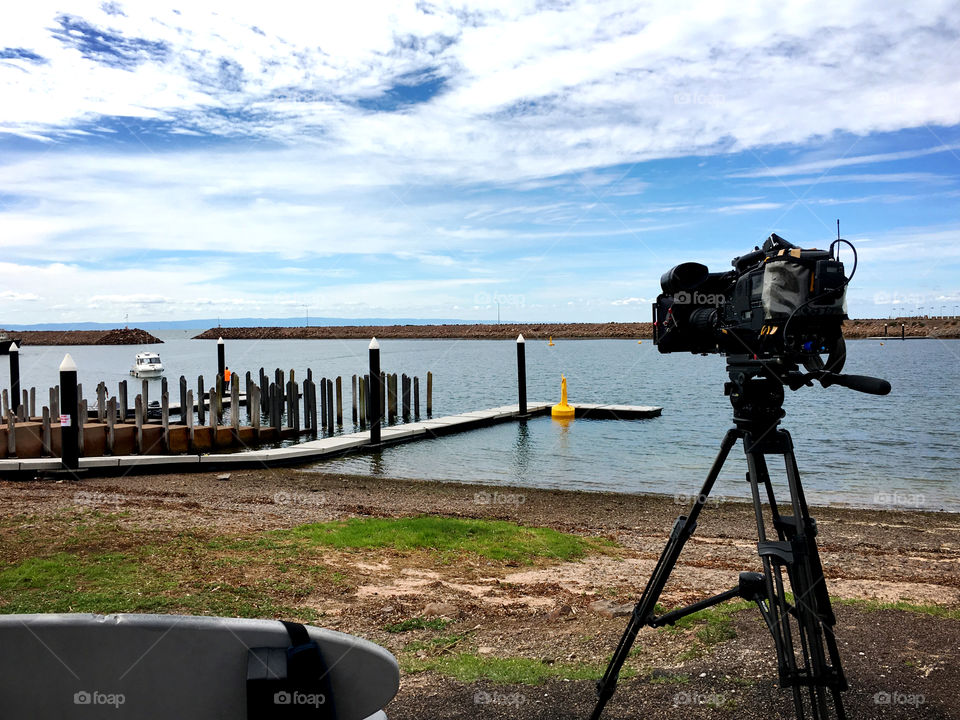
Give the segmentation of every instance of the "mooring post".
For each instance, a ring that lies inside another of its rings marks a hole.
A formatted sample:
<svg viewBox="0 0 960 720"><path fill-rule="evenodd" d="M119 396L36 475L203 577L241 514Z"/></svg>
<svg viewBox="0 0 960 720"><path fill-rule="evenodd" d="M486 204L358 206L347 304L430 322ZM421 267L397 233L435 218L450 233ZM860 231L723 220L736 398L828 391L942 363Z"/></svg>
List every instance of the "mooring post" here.
<svg viewBox="0 0 960 720"><path fill-rule="evenodd" d="M901 323L901 339L904 340L905 338L905 324Z"/></svg>
<svg viewBox="0 0 960 720"><path fill-rule="evenodd" d="M141 394L144 413L146 413L149 405L149 385L147 380L143 378L142 383Z"/></svg>
<svg viewBox="0 0 960 720"><path fill-rule="evenodd" d="M97 387L97 416L98 422L104 422L106 417L106 383L100 382Z"/></svg>
<svg viewBox="0 0 960 720"><path fill-rule="evenodd" d="M342 392L342 380L341 376L337 376L336 381L336 417L338 426L343 426L343 415Z"/></svg>
<svg viewBox="0 0 960 720"><path fill-rule="evenodd" d="M413 404L414 418L419 421L420 415L420 391L419 378L414 375L413 382Z"/></svg>
<svg viewBox="0 0 960 720"><path fill-rule="evenodd" d="M326 378L322 377L320 381L320 402L321 424L321 428L322 432L327 432L328 428L327 403L326 399L327 389Z"/></svg>
<svg viewBox="0 0 960 720"><path fill-rule="evenodd" d="M187 380L182 374L179 379L180 414L180 424L184 425L188 424L186 420L188 415L192 415L192 408L187 400L188 389L187 388Z"/></svg>
<svg viewBox="0 0 960 720"><path fill-rule="evenodd" d="M388 397L388 423L393 424L397 418L397 378L396 374L388 374L388 389L387 393Z"/></svg>
<svg viewBox="0 0 960 720"><path fill-rule="evenodd" d="M365 374L358 377L357 388L357 424L362 430L366 424L366 393L367 377Z"/></svg>
<svg viewBox="0 0 960 720"><path fill-rule="evenodd" d="M432 401L433 379L432 371L428 371L427 374L426 403L426 414L428 418L432 417Z"/></svg>
<svg viewBox="0 0 960 720"><path fill-rule="evenodd" d="M128 396L127 381L124 380L119 383L118 392L119 403L120 421L125 424L128 416Z"/></svg>
<svg viewBox="0 0 960 720"><path fill-rule="evenodd" d="M231 377L231 414L232 426L236 437L239 437L240 418L239 405L239 374L233 373Z"/></svg>
<svg viewBox="0 0 960 720"><path fill-rule="evenodd" d="M194 447L194 416L192 411L193 403L193 391L188 389L186 395L186 403L190 410L185 417L185 423L187 427L188 441L188 448L192 451Z"/></svg>
<svg viewBox="0 0 960 720"><path fill-rule="evenodd" d="M245 377L244 394L248 420L249 424L251 420L250 399L252 383L251 372L246 370Z"/></svg>
<svg viewBox="0 0 960 720"><path fill-rule="evenodd" d="M380 399L380 416L381 422L387 422L388 395L387 390L388 382L387 375L382 369L379 378L379 388L378 388Z"/></svg>
<svg viewBox="0 0 960 720"><path fill-rule="evenodd" d="M401 416L404 422L409 422L410 418L410 379L406 374L402 374L401 403Z"/></svg>
<svg viewBox="0 0 960 720"><path fill-rule="evenodd" d="M32 385L29 392L29 410L28 417L31 418L37 417L36 408L36 388Z"/></svg>
<svg viewBox="0 0 960 720"><path fill-rule="evenodd" d="M84 456L84 428L88 420L88 409L86 400L81 399L79 409L79 420L77 426L78 448L78 452L80 456Z"/></svg>
<svg viewBox="0 0 960 720"><path fill-rule="evenodd" d="M357 377L354 373L351 378L352 415L352 422L355 427L358 422L358 399L357 394L358 390L357 385Z"/></svg>
<svg viewBox="0 0 960 720"><path fill-rule="evenodd" d="M25 423L29 418L28 412L29 410L29 394L27 390L23 388L22 393L22 397L20 405L18 409L19 419Z"/></svg>
<svg viewBox="0 0 960 720"><path fill-rule="evenodd" d="M11 400L14 406L19 402L20 394L20 376L19 347L15 341L10 345L9 352L10 388Z"/></svg>
<svg viewBox="0 0 960 720"><path fill-rule="evenodd" d="M43 435L42 439L43 451L43 456L52 456L52 450L51 414L50 410L46 405L42 409L42 431Z"/></svg>
<svg viewBox="0 0 960 720"><path fill-rule="evenodd" d="M9 395L7 389L3 389L0 395L2 398L2 415L5 420L9 412L9 401L8 399Z"/></svg>
<svg viewBox="0 0 960 720"><path fill-rule="evenodd" d="M368 415L370 422L370 444L377 447L381 442L381 424L380 393L382 389L380 362L380 345L374 336L369 345L369 375L371 384L378 384L380 389L372 388L368 396Z"/></svg>
<svg viewBox="0 0 960 720"><path fill-rule="evenodd" d="M203 426L205 425L205 406L204 383L203 375L199 375L198 378L197 401L197 415L198 425Z"/></svg>
<svg viewBox="0 0 960 720"><path fill-rule="evenodd" d="M165 453L169 453L170 449L169 436L169 392L161 392L161 422L163 430L163 449Z"/></svg>
<svg viewBox="0 0 960 720"><path fill-rule="evenodd" d="M211 415L215 416L215 421L217 425L223 425L223 406L224 378L222 374L218 374L216 378L215 389L212 393L215 397L211 398Z"/></svg>
<svg viewBox="0 0 960 720"><path fill-rule="evenodd" d="M283 371L276 367L274 375L274 383L277 388L277 399L279 403L280 413L282 415L284 411L283 402L283 388L285 387L285 383L283 375Z"/></svg>
<svg viewBox="0 0 960 720"><path fill-rule="evenodd" d="M522 334L519 334L516 341L517 349L518 387L519 417L527 417L527 396L526 379L525 356L525 341Z"/></svg>
<svg viewBox="0 0 960 720"><path fill-rule="evenodd" d="M330 421L330 434L333 435L335 431L334 420L334 384L332 379L328 379L328 394L327 392L329 406L328 409L328 417Z"/></svg>
<svg viewBox="0 0 960 720"><path fill-rule="evenodd" d="M260 388L255 385L251 389L251 395L248 399L248 404L252 405L251 424L254 429L255 438L258 442L261 422L260 403Z"/></svg>
<svg viewBox="0 0 960 720"><path fill-rule="evenodd" d="M106 440L108 455L114 455L115 433L115 426L117 414L117 402L115 398L111 398L107 403L107 413L106 417L107 431L107 438Z"/></svg>
<svg viewBox="0 0 960 720"><path fill-rule="evenodd" d="M136 430L136 445L138 454L143 455L145 450L144 445L144 435L143 431L144 413L143 395L138 394L135 399L134 408L134 418Z"/></svg>
<svg viewBox="0 0 960 720"><path fill-rule="evenodd" d="M79 415L77 385L77 366L68 352L59 367L60 375L61 398L60 404L65 413L60 416L61 434L61 462L64 469L75 470L79 467L79 445L78 441Z"/></svg>
<svg viewBox="0 0 960 720"><path fill-rule="evenodd" d="M218 366L218 375L222 378L225 373L225 346L223 338L219 336L217 344Z"/></svg>
<svg viewBox="0 0 960 720"><path fill-rule="evenodd" d="M51 389L51 417L58 419L60 414L60 387L59 384Z"/></svg>
<svg viewBox="0 0 960 720"><path fill-rule="evenodd" d="M17 453L16 448L16 422L14 414L12 412L8 412L6 416L7 426L7 456L11 458L16 457Z"/></svg>

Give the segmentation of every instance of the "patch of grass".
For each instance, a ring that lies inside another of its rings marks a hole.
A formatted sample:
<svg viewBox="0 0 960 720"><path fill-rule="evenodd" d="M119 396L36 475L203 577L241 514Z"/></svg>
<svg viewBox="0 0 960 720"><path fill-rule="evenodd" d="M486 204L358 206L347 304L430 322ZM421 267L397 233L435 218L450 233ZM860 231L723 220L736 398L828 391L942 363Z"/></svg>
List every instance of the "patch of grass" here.
<svg viewBox="0 0 960 720"><path fill-rule="evenodd" d="M398 633L421 629L442 630L454 621L449 619L439 618L432 618L414 617L402 621L398 623L391 624L384 627L387 632Z"/></svg>
<svg viewBox="0 0 960 720"><path fill-rule="evenodd" d="M443 553L473 553L492 560L530 562L537 558L549 558L566 561L582 558L591 547L599 547L602 543L546 528L531 528L504 521L498 521L430 516L403 518L353 518L348 520L303 525L292 529L273 533L274 537L303 539L310 543L345 549L376 548L391 548L397 550L431 550Z"/></svg>
<svg viewBox="0 0 960 720"><path fill-rule="evenodd" d="M904 601L888 602L884 601L856 599L831 598L831 603L855 607L865 611L878 611L897 610L922 614L945 619L960 620L960 609L929 604L917 604Z"/></svg>
<svg viewBox="0 0 960 720"><path fill-rule="evenodd" d="M650 674L648 681L652 684L686 684L690 682L690 676L682 673L670 673L659 672Z"/></svg>
<svg viewBox="0 0 960 720"><path fill-rule="evenodd" d="M677 654L677 660L683 662L703 656L711 646L736 638L736 632L733 626L733 616L739 612L753 607L753 603L746 601L729 602L699 611L680 619L672 626L666 626L665 631L678 634L683 631L694 630L695 643Z"/></svg>
<svg viewBox="0 0 960 720"><path fill-rule="evenodd" d="M590 680L600 679L606 666L562 663L547 664L537 660L514 657L510 658L484 657L469 653L441 655L436 657L419 658L403 655L400 659L401 670L408 673L431 671L452 677L461 682L468 683L485 680L504 685L514 684L537 685L549 679ZM624 667L620 678L636 676L636 669Z"/></svg>

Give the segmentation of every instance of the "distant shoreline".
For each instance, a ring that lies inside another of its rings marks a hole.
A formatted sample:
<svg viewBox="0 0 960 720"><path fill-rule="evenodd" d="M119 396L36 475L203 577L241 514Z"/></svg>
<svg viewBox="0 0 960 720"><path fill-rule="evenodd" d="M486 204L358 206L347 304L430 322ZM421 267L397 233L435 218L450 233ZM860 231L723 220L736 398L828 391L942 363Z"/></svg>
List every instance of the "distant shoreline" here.
<svg viewBox="0 0 960 720"><path fill-rule="evenodd" d="M651 339L653 326L650 322L629 323L506 323L502 324L366 325L275 327L225 327L209 328L192 339L269 339L288 340L311 339L368 339L375 336L386 339L434 339L515 340L520 333L529 340L566 339ZM899 319L861 319L845 321L843 329L846 339L881 337L899 338L902 322L905 337L916 338L928 337L950 339L960 338L960 321L956 318L903 318ZM138 327L108 330L8 331L7 335L26 346L86 345L138 345L163 343L159 338Z"/></svg>

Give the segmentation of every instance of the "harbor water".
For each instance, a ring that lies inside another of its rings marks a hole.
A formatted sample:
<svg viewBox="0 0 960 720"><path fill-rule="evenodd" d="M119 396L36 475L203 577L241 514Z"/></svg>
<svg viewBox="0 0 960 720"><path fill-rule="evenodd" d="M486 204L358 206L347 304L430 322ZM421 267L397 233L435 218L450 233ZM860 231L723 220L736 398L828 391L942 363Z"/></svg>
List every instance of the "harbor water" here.
<svg viewBox="0 0 960 720"><path fill-rule="evenodd" d="M528 396L531 401L558 402L561 373L568 378L570 401L663 406L661 418L631 421L594 421L578 419L567 427L543 417L385 449L376 455L360 455L314 464L312 470L529 487L669 494L683 503L696 494L731 421L731 408L722 388L726 377L722 356L660 355L649 340L557 340L552 348L545 341L527 341ZM786 394L784 427L791 431L810 504L840 503L853 505L960 511L960 402L960 340L849 340L846 372L885 377L894 390L883 398L839 388L810 387ZM516 403L516 353L513 341L429 340L386 340L381 343L383 369L421 377L421 412L427 371L434 373L434 417ZM123 346L23 347L21 354L21 386L37 386L38 405L46 403L47 388L57 382L57 369L66 351L75 359L87 399L102 379L115 394L118 381L128 379L135 352L146 349L160 352L173 393L181 373L194 388L199 374L209 383L216 373L216 341L191 340L194 331L159 332L163 345L136 347ZM301 380L309 366L317 377L344 376L346 415L349 420L349 377L365 371L368 342L359 340L227 340L227 365L236 373L295 369ZM715 489L715 497L748 498L742 450L735 448ZM7 361L0 359L0 387L9 387ZM771 462L772 475L783 474ZM160 381L151 380L151 394Z"/></svg>

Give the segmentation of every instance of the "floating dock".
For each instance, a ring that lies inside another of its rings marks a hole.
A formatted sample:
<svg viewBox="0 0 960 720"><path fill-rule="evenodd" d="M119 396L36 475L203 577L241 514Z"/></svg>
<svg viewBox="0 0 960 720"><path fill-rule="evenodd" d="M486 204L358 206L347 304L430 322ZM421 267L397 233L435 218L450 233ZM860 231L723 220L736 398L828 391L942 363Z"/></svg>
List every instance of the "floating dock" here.
<svg viewBox="0 0 960 720"><path fill-rule="evenodd" d="M370 446L369 430L308 441L285 447L216 454L134 455L83 457L79 458L79 469L85 476L135 472L212 471L223 469L260 468L307 463L354 453L367 452L386 446L437 437L501 423L523 419L520 415L518 405L508 405L495 408L395 425L383 425L381 431L381 444L376 448ZM593 404L573 403L577 417L588 419L609 419L630 420L656 417L661 415L662 407ZM27 459L0 459L0 476L61 471L62 464L58 457ZM529 417L549 414L552 403L530 403L527 408Z"/></svg>

